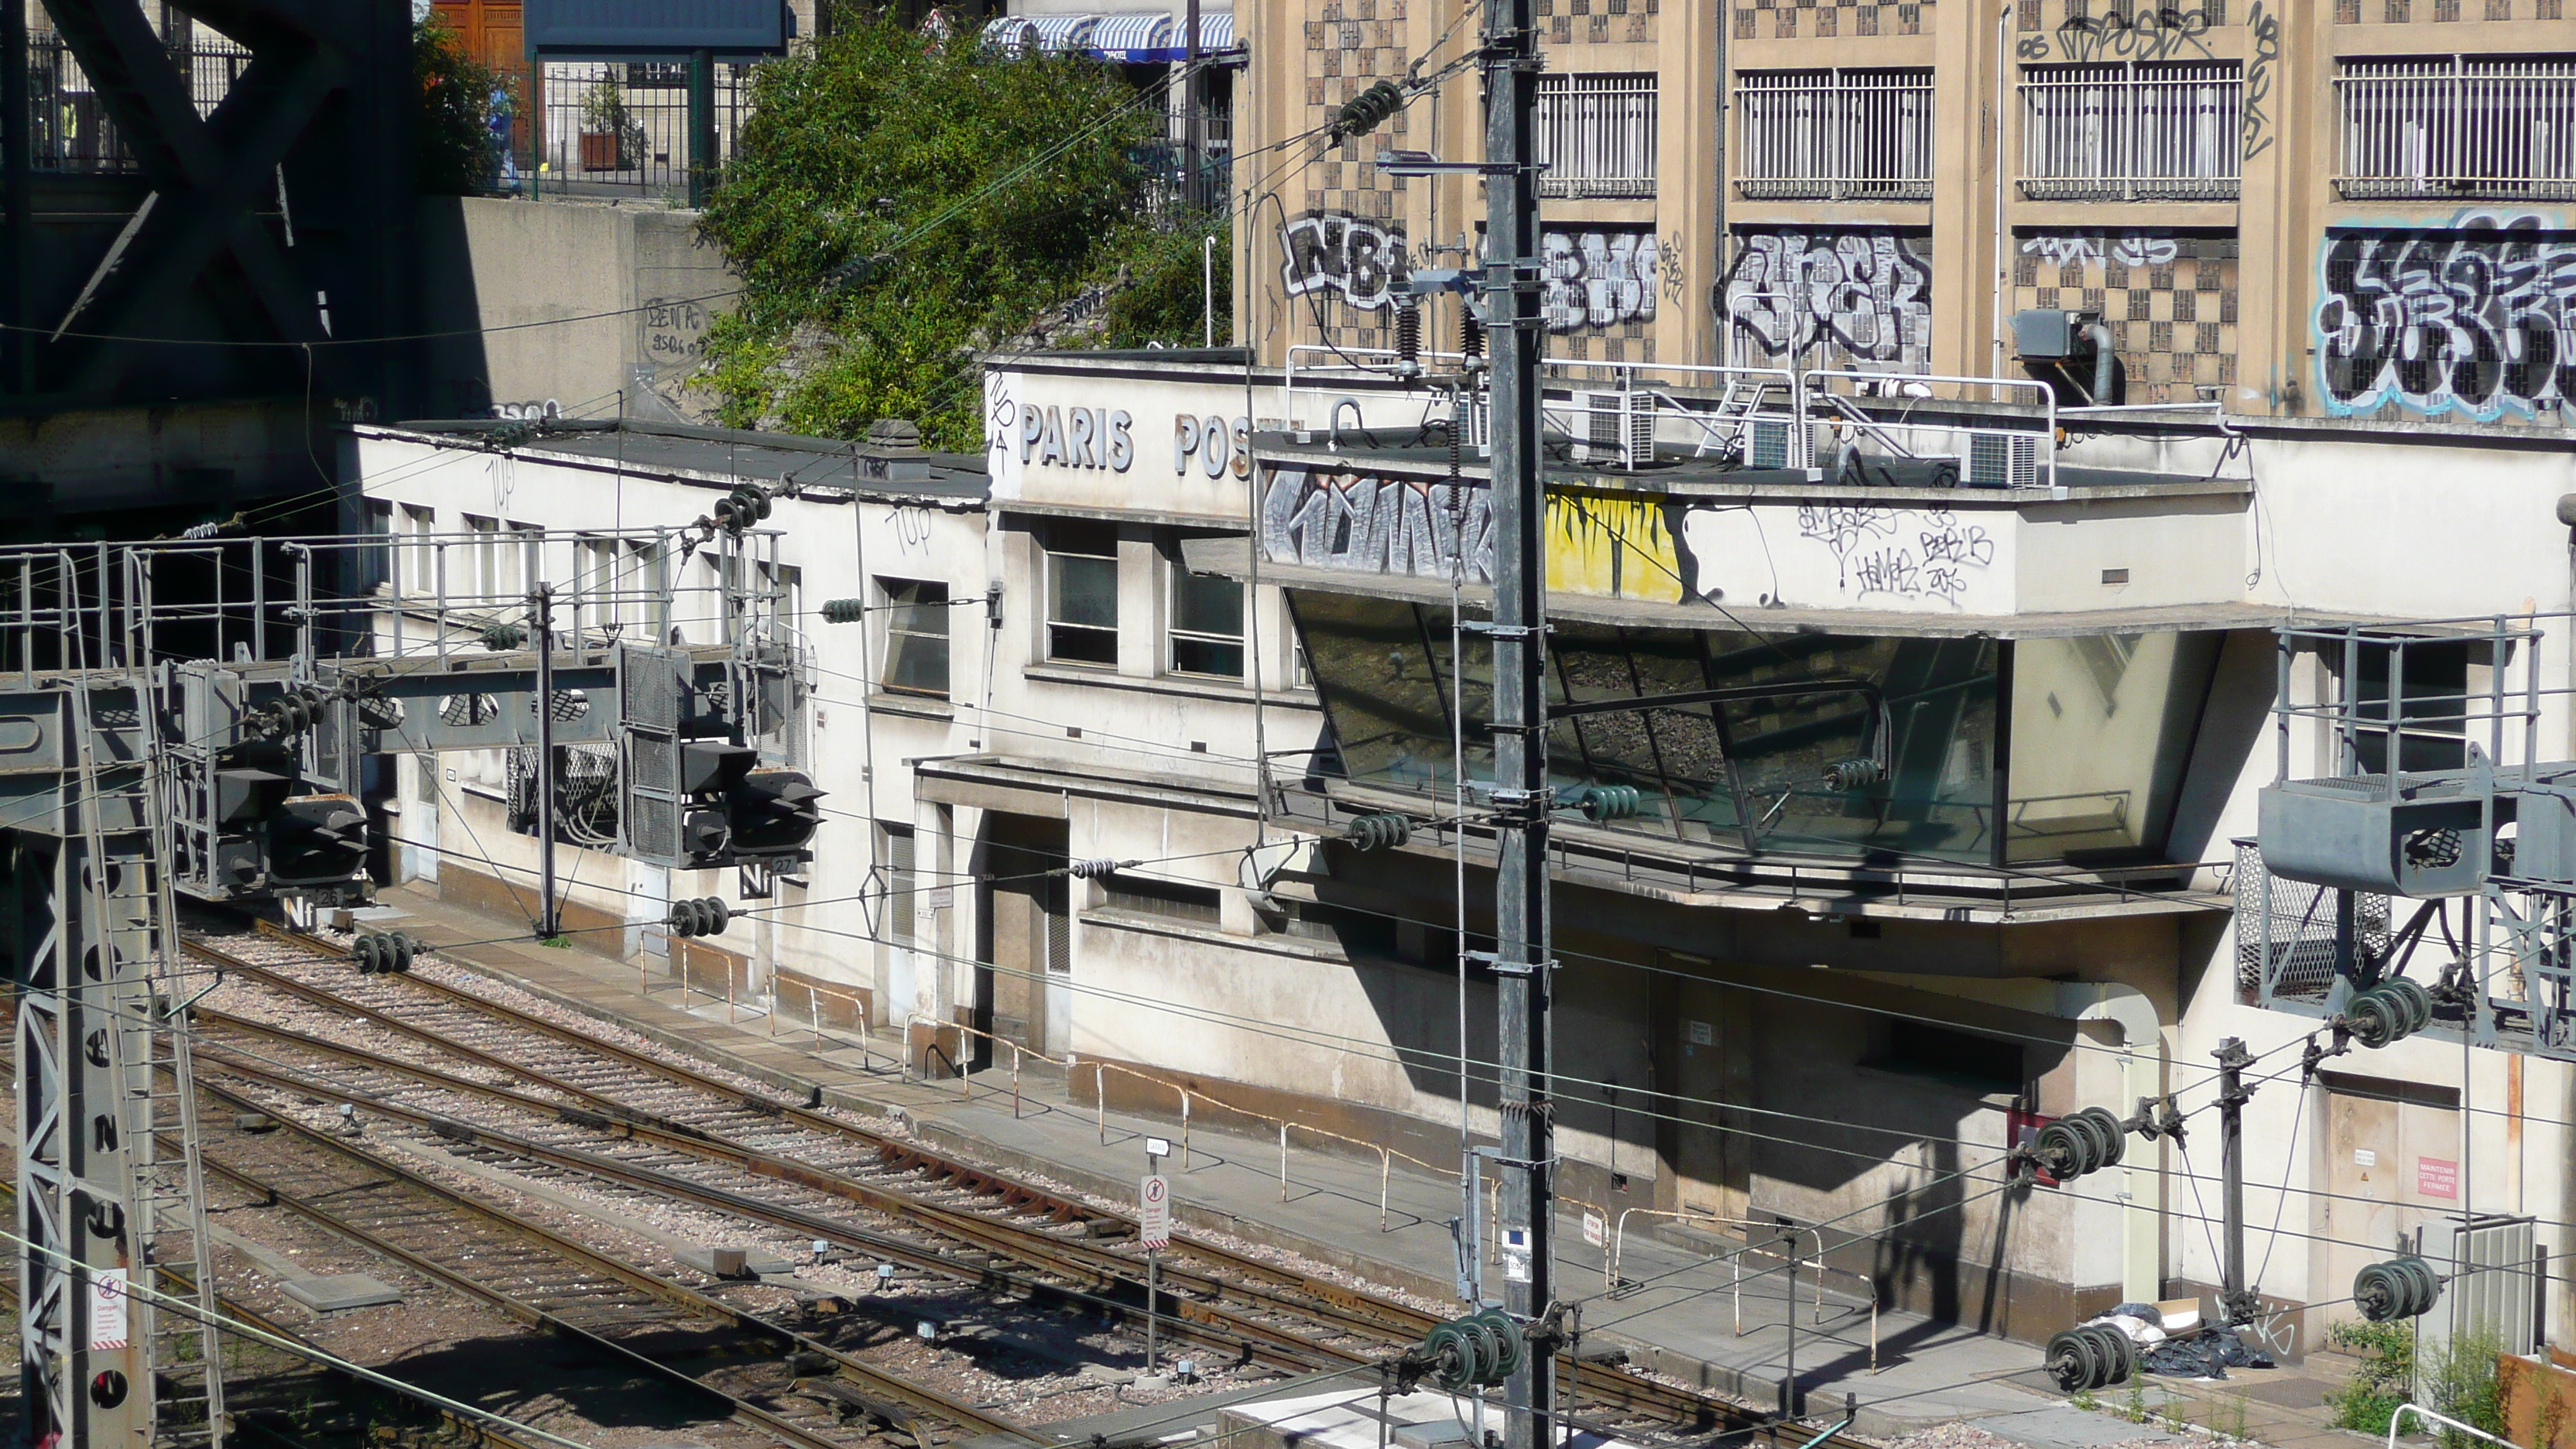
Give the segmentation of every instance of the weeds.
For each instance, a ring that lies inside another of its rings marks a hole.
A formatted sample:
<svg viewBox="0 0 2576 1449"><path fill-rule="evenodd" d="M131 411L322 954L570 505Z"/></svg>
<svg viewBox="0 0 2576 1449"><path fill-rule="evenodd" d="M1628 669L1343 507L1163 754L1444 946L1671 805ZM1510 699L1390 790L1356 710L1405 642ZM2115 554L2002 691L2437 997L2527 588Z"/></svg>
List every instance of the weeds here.
<svg viewBox="0 0 2576 1449"><path fill-rule="evenodd" d="M2331 1346L2363 1355L2354 1379L2326 1399L2336 1427L2378 1436L2386 1434L2395 1411L2406 1401L2413 1368L2415 1333L2412 1323L2336 1323L2328 1332Z"/></svg>

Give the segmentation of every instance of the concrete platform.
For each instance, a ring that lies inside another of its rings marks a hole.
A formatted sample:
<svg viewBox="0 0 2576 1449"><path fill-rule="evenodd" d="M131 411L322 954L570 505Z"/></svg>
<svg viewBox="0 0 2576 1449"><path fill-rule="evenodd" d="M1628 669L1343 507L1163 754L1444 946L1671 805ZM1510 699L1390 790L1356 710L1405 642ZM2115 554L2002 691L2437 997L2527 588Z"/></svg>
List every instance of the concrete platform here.
<svg viewBox="0 0 2576 1449"><path fill-rule="evenodd" d="M285 1280L281 1284L283 1292L317 1314L399 1303L403 1300L400 1292L367 1275L353 1273Z"/></svg>
<svg viewBox="0 0 2576 1449"><path fill-rule="evenodd" d="M1715 1240L1682 1241L1629 1228L1619 1276L1638 1287L1606 1296L1606 1249L1586 1245L1579 1219L1560 1223L1560 1295L1582 1302L1583 1347L1617 1346L1633 1365L1768 1407L1793 1356L1811 1414L1837 1419L1848 1396L1858 1407L1857 1432L1887 1438L1964 1420L2040 1449L2078 1449L2156 1437L2158 1428L2070 1408L2041 1373L2038 1346L1883 1308L1873 1329L1866 1299L1801 1280L1794 1307L1776 1274L1735 1284L1732 1266L1711 1256ZM927 1143L1017 1173L1037 1175L1121 1202L1133 1198L1146 1134L1177 1139L1172 1122L1113 1114L1104 1122L1069 1100L1062 1077L1001 1069L943 1082L905 1081L896 1040L814 1030L688 992L672 979L590 953L492 939L525 922L493 920L409 886L386 894L428 941L461 943L440 957L810 1100L901 1120ZM1225 1136L1198 1127L1185 1154L1167 1160L1180 1224L1271 1244L1445 1301L1452 1297L1457 1183L1397 1165L1382 1178L1380 1162L1296 1148L1283 1183L1276 1141ZM2245 1423L2268 1444L2362 1443L2364 1437L2324 1428L2323 1414L2265 1401L2302 1395L2293 1388L2255 1398ZM2236 1422L2234 1404L2177 1388L2199 1424ZM2234 1393L2255 1385L2231 1382L2193 1388Z"/></svg>

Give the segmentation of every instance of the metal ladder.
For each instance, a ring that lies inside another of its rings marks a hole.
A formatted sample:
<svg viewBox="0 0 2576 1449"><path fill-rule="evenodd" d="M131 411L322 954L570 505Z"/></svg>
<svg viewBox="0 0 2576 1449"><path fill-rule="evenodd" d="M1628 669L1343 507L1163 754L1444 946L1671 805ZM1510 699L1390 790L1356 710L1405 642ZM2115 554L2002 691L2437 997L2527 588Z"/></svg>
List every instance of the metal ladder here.
<svg viewBox="0 0 2576 1449"><path fill-rule="evenodd" d="M186 980L179 975L178 930L167 865L172 842L158 699L143 675L105 686L84 673L68 692L77 754L84 869L77 880L103 956L142 963L140 974L111 973L103 1004L118 1089L117 1117L131 1147L126 1156L127 1224L134 1276L179 1306L165 1310L139 1299L128 1302L129 1329L143 1344L149 1381L133 1387L148 1402L154 1445L221 1447L224 1435L222 1381L211 1241L206 1226ZM176 1153L164 1151L164 1135L176 1139Z"/></svg>

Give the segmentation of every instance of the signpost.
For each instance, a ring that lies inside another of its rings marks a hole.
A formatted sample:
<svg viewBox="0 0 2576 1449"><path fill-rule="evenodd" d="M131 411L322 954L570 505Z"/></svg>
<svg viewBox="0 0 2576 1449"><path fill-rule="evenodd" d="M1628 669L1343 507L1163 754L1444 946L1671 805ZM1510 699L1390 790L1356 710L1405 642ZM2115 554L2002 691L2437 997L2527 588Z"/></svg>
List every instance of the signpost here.
<svg viewBox="0 0 2576 1449"><path fill-rule="evenodd" d="M1154 1373L1157 1361L1159 1309L1159 1251L1169 1246L1171 1227L1170 1183L1159 1170L1162 1158L1170 1152L1168 1140L1150 1138L1146 1140L1149 1172L1141 1180L1139 1194L1139 1241L1148 1253L1146 1348L1146 1373Z"/></svg>

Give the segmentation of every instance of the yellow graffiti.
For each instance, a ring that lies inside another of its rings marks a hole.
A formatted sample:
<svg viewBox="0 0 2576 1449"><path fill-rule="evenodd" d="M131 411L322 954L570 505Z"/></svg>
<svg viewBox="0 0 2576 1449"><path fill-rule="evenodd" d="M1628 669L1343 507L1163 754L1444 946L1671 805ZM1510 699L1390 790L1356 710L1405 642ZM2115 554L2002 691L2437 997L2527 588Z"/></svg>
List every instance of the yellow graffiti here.
<svg viewBox="0 0 2576 1449"><path fill-rule="evenodd" d="M1652 602L1680 602L1682 570L1660 497L1551 491L1546 498L1547 585L1550 590Z"/></svg>

